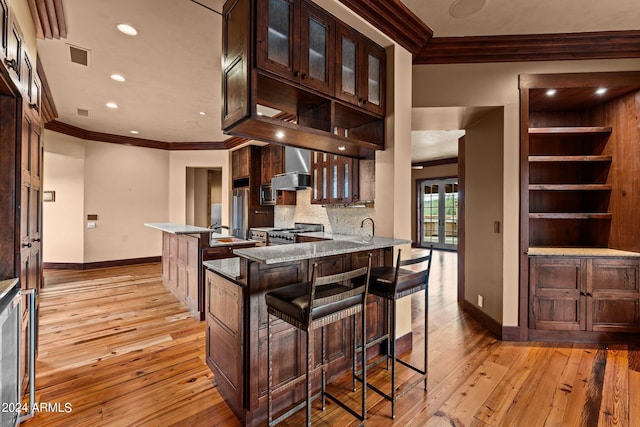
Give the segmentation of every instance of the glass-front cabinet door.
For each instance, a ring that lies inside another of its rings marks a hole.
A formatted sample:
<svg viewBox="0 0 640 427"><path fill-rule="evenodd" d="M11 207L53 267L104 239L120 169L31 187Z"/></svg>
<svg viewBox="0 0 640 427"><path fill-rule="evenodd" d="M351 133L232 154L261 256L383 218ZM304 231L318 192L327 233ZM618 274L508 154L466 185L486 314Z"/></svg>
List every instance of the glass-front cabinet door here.
<svg viewBox="0 0 640 427"><path fill-rule="evenodd" d="M338 26L337 31L337 48L336 57L339 62L336 68L336 97L353 104L360 104L359 97L359 81L358 74L360 71L360 39L358 34L346 27L342 26Z"/></svg>
<svg viewBox="0 0 640 427"><path fill-rule="evenodd" d="M299 78L301 84L328 94L333 94L334 82L334 64L335 24L331 16L309 3L301 2L300 53L300 65Z"/></svg>
<svg viewBox="0 0 640 427"><path fill-rule="evenodd" d="M257 2L257 10L258 16L266 16L267 19L257 19L256 58L258 67L275 73L289 79L294 79L294 73L296 66L294 62L294 30L295 26L294 19L295 13L293 0L265 0Z"/></svg>
<svg viewBox="0 0 640 427"><path fill-rule="evenodd" d="M384 63L385 65L385 51L369 42L366 47L367 49L367 68L366 79L363 79L363 86L362 91L366 90L366 96L362 96L364 107L373 112L380 114L384 114L384 97L383 84L385 76Z"/></svg>

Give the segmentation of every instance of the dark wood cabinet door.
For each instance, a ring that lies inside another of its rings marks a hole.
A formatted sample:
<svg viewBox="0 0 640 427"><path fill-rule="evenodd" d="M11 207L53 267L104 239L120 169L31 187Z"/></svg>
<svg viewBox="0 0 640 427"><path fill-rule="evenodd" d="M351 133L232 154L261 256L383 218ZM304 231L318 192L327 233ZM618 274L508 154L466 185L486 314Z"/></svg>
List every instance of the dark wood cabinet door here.
<svg viewBox="0 0 640 427"><path fill-rule="evenodd" d="M360 82L360 96L359 101L364 108L377 114L383 115L385 111L385 82L386 76L385 72L386 64L386 55L385 50L369 41L361 43L365 51L361 56L361 59L366 62L360 67L361 74L359 74Z"/></svg>
<svg viewBox="0 0 640 427"><path fill-rule="evenodd" d="M360 89L359 76L362 72L360 69L363 62L360 57L362 53L361 46L361 38L359 34L350 28L343 25L337 25L336 32L336 66L335 97L355 105L361 105L359 93Z"/></svg>
<svg viewBox="0 0 640 427"><path fill-rule="evenodd" d="M0 0L0 58L4 60L8 55L8 44L10 27L9 22L9 9L8 5L7 0Z"/></svg>
<svg viewBox="0 0 640 427"><path fill-rule="evenodd" d="M298 56L293 52L300 43L294 28L298 25L296 15L297 10L293 0L259 0L257 6L256 62L259 68L276 74L290 80L296 80L299 75L299 69L298 64L293 62Z"/></svg>
<svg viewBox="0 0 640 427"><path fill-rule="evenodd" d="M250 164L251 160L250 155L250 145L242 148L232 151L232 179L247 177L250 175Z"/></svg>
<svg viewBox="0 0 640 427"><path fill-rule="evenodd" d="M302 1L300 12L300 42L299 47L300 63L299 82L303 85L332 96L334 92L334 71L335 21L331 16L311 3Z"/></svg>
<svg viewBox="0 0 640 427"><path fill-rule="evenodd" d="M250 0L225 1L223 11L222 82L222 128L227 129L250 114L249 56L250 50L250 32L251 24L249 20L249 14Z"/></svg>
<svg viewBox="0 0 640 427"><path fill-rule="evenodd" d="M325 153L315 151L311 153L311 183L312 189L311 193L312 203L319 204L325 204L329 203L330 191L330 158L332 155Z"/></svg>
<svg viewBox="0 0 640 427"><path fill-rule="evenodd" d="M530 328L537 329L560 330L586 330L586 295L582 288L583 278L585 271L585 260L578 258L546 257L530 257L530 309L529 318Z"/></svg>
<svg viewBox="0 0 640 427"><path fill-rule="evenodd" d="M607 259L595 258L587 260L586 289L586 295L590 298L587 307L587 330L617 332L640 332L640 300L639 273L640 261L631 259Z"/></svg>

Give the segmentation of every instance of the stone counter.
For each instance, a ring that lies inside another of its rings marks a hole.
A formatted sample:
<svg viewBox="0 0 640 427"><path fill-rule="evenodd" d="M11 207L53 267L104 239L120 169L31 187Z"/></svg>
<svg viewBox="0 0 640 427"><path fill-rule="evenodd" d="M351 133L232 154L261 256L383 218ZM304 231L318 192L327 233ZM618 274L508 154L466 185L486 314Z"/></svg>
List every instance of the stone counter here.
<svg viewBox="0 0 640 427"><path fill-rule="evenodd" d="M284 245L259 247L234 250L234 254L252 261L258 262L264 264L274 264L312 259L317 258L368 251L393 247L399 245L410 244L412 240L377 237L350 236L348 238L337 240L332 240ZM313 234L315 233L305 233L305 235Z"/></svg>
<svg viewBox="0 0 640 427"><path fill-rule="evenodd" d="M531 247L528 251L528 256L560 256L583 257L629 257L640 258L640 253L606 248L587 248L565 247Z"/></svg>

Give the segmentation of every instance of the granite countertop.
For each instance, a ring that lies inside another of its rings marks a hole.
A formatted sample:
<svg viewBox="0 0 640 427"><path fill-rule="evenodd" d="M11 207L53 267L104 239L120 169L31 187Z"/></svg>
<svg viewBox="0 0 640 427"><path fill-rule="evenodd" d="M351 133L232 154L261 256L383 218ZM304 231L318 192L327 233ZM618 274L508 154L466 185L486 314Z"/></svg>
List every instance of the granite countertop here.
<svg viewBox="0 0 640 427"><path fill-rule="evenodd" d="M208 261L203 261L203 265L207 268L225 277L235 281L240 277L240 262L239 257L233 257L231 258L227 258Z"/></svg>
<svg viewBox="0 0 640 427"><path fill-rule="evenodd" d="M208 228L200 227L190 225L171 223L145 223L144 225L149 227L158 229L167 232L174 234L193 234L208 233L215 237L228 237L228 235L219 234Z"/></svg>
<svg viewBox="0 0 640 427"><path fill-rule="evenodd" d="M373 237L369 236L355 235L326 232L322 231L323 232L316 232L296 233L301 236L323 239L328 240L339 240L360 241L364 241L369 240Z"/></svg>
<svg viewBox="0 0 640 427"><path fill-rule="evenodd" d="M606 248L586 248L564 247L531 247L528 251L528 256L575 256L598 257L640 257L640 253Z"/></svg>
<svg viewBox="0 0 640 427"><path fill-rule="evenodd" d="M411 240L379 237L351 236L347 238L305 243L238 249L234 250L234 254L251 260L265 264L272 264L302 260L350 253L384 248L411 243Z"/></svg>
<svg viewBox="0 0 640 427"><path fill-rule="evenodd" d="M17 286L19 282L20 281L16 278L12 278L14 279L1 280L0 283L0 301L5 298L5 296L11 292L13 288Z"/></svg>

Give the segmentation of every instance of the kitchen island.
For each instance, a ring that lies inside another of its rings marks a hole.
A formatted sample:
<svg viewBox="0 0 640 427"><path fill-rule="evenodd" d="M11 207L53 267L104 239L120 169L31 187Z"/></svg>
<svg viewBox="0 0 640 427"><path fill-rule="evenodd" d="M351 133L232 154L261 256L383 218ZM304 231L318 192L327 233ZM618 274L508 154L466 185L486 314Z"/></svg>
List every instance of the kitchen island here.
<svg viewBox="0 0 640 427"><path fill-rule="evenodd" d="M212 229L189 225L173 223L145 223L144 225L162 231L162 273L163 283L182 303L186 305L195 317L204 320L204 273L202 265L203 260L215 258L231 257L233 248L254 246L258 242L236 239L225 234L216 233Z"/></svg>
<svg viewBox="0 0 640 427"><path fill-rule="evenodd" d="M264 293L283 286L310 280L312 265L317 262L320 275L337 273L367 265L368 253L372 253L372 266L392 264L393 246L409 244L410 240L351 236L351 239L334 240L233 250L238 257L223 260L205 261L206 277L207 363L214 373L221 393L244 425L254 426L267 419L267 316ZM305 362L304 334L282 321L275 321L271 329L274 366L273 381L275 385L286 382L300 375L304 370ZM327 326L325 332L326 357L329 362L329 378L334 377L350 369L353 356L352 341L352 319L348 318ZM383 335L385 313L384 305L376 297L370 296L367 302L367 334L369 339ZM274 409L279 412L304 396L303 383L300 387L292 389L275 398ZM317 361L320 357L318 344L311 356ZM314 341L320 338L320 331L316 331ZM319 387L319 378L313 378L314 383Z"/></svg>

